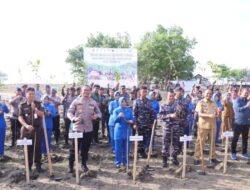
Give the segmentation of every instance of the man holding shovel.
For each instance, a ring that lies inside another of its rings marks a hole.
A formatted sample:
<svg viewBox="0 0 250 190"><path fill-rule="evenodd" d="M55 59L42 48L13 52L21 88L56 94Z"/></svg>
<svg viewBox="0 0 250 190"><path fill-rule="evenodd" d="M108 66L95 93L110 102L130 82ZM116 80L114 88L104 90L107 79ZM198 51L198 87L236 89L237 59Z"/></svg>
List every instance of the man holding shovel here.
<svg viewBox="0 0 250 190"><path fill-rule="evenodd" d="M78 144L80 148L81 152L82 163L82 167L83 172L87 172L89 170L87 166L88 153L91 143L93 136L93 120L96 120L101 118L101 113L97 104L96 101L91 98L90 97L90 92L91 94L90 88L88 85L84 85L82 89L81 96L77 97L72 103L67 113L67 117L70 119L74 126L72 131L75 131L79 133L83 133L83 138L79 138L78 140ZM74 139L72 145L70 149L69 164L68 172L73 174L73 168L75 156L75 150Z"/></svg>
<svg viewBox="0 0 250 190"><path fill-rule="evenodd" d="M208 90L205 91L204 95L204 99L203 99L197 104L196 111L197 112L199 116L198 123L198 130L199 130L197 139L195 147L195 151L194 158L195 158L194 162L195 166L200 164L201 150L204 147L205 141L209 136L211 139L211 158L210 158L212 163L218 163L218 161L215 157L215 145L216 127L217 107L215 103L211 100L212 95L212 91L208 89Z"/></svg>
<svg viewBox="0 0 250 190"><path fill-rule="evenodd" d="M19 121L22 125L21 132L21 138L33 139L32 140L32 145L28 147L28 153L29 169L31 170L33 163L33 157L36 164L36 170L40 173L44 171L41 167L41 160L42 154L41 150L43 133L42 123L42 119L44 115L44 111L40 101L35 100L35 89L31 87L28 87L26 91L26 100L22 103L19 106L19 118L18 116Z"/></svg>
<svg viewBox="0 0 250 190"><path fill-rule="evenodd" d="M154 122L154 116L155 118L154 112L151 101L147 98L148 91L146 86L142 86L140 92L141 97L135 101L134 110L134 116L135 126L137 127L139 136L143 136L143 141L139 141L139 145L138 152L142 158L146 159L147 157L147 155L145 151L145 148L151 136L152 127Z"/></svg>

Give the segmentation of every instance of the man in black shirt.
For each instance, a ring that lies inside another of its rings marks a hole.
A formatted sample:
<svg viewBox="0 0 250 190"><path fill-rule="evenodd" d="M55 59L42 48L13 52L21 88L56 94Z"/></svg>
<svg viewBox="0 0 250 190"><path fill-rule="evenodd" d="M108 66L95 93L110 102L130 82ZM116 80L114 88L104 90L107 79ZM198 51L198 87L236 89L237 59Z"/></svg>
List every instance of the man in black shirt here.
<svg viewBox="0 0 250 190"><path fill-rule="evenodd" d="M26 91L26 100L22 103L19 106L19 115L18 119L21 124L22 124L21 133L21 137L23 138L32 139L32 146L28 146L28 151L29 169L31 170L33 163L33 157L34 155L34 160L36 164L36 168L39 173L43 171L41 167L41 155L42 155L41 151L42 139L43 135L42 118L44 115L44 111L41 105L41 102L35 100L35 89L31 87L28 87Z"/></svg>

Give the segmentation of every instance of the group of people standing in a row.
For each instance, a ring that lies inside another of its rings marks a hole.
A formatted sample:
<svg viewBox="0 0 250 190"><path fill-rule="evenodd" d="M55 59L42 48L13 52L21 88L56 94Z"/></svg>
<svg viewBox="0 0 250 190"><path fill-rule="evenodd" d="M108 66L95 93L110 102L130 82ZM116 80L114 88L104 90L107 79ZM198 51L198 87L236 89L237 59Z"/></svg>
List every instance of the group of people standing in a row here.
<svg viewBox="0 0 250 190"><path fill-rule="evenodd" d="M69 147L68 133L71 130L83 133L83 138L78 139L79 148L81 157L82 169L84 172L88 171L87 163L90 144L99 144L99 127L101 123L101 130L102 138L108 138L111 145L111 149L115 156L115 164L117 168L128 165L128 157L130 150L129 136L136 134L143 136L143 141L139 141L138 153L140 157L146 158L150 142L150 138L152 130L154 124L157 125L157 120L162 121L162 145L163 167L167 167L169 158L176 165L180 164L177 157L182 150L181 136L194 134L197 137L194 156L195 160L194 163L199 164L201 155L201 151L207 139L210 139L212 148L211 161L216 163L218 161L215 154L216 144L220 142L221 135L224 131L231 130L235 131L231 146L232 152L231 158L237 160L236 147L239 136L242 134L243 144L241 157L248 159L247 148L248 133L250 124L250 108L249 93L248 89L241 89L240 94L236 88L232 88L227 93L222 94L219 89L213 90L213 88L202 90L200 86L194 86L193 91L189 94L185 94L185 90L178 84L175 88L169 90L166 95L166 102L160 106L160 102L162 98L158 90L154 89L149 89L145 86L141 86L139 89L135 87L131 89L129 94L124 85L115 87L114 89L107 88L107 91L97 84L90 86L86 85L76 88L75 85L69 88L62 87L62 98L56 94L58 90L46 84L44 95L37 84L35 88L24 85L16 90L16 94L9 102L11 112L10 117L12 138L11 139L11 146L15 146L16 139L25 137L33 140L33 145L28 147L29 163L30 170L33 163L33 157L36 164L37 171L42 172L41 163L42 154L46 155L46 149L43 132L43 127L46 127L50 146L53 132L56 144L59 142L61 130L60 125L60 106L63 105L64 133L65 148ZM0 102L0 156L4 155L4 148L6 125L4 118L4 113L8 113L9 109L4 101ZM75 159L74 141L72 141L69 152L70 155L68 172L73 173L74 157ZM43 126L42 121L44 117L46 126ZM153 150L156 145L153 139Z"/></svg>

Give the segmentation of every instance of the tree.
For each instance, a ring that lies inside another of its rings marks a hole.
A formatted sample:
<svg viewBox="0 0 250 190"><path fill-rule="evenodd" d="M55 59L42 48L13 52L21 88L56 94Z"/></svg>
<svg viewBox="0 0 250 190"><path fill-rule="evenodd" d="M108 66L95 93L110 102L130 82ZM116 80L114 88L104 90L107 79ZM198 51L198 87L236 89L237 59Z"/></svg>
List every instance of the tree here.
<svg viewBox="0 0 250 190"><path fill-rule="evenodd" d="M117 35L116 36L112 36L106 35L102 33L98 32L96 36L92 34L88 37L87 42L85 45L85 47L89 47L104 48L130 48L131 46L131 42L130 37L128 33L125 33L123 36L121 33L117 33Z"/></svg>
<svg viewBox="0 0 250 190"><path fill-rule="evenodd" d="M68 56L66 59L66 63L69 63L71 66L71 71L74 76L78 82L78 83L82 84L86 83L86 63L84 63L84 47L88 47L107 48L130 48L131 46L130 37L128 33L126 33L123 35L119 33L118 32L116 36L110 36L99 32L97 35L90 34L90 35L87 39L87 43L84 45L79 45L76 47L68 50Z"/></svg>
<svg viewBox="0 0 250 190"><path fill-rule="evenodd" d="M146 33L141 40L141 42L137 44L138 56L138 67L139 77L140 81L146 81L154 79L164 81L162 80L185 79L190 79L193 75L193 71L197 63L191 54L191 51L196 43L195 39L190 39L186 37L183 37L183 29L176 26L168 28L164 28L162 25L158 25L156 31Z"/></svg>
<svg viewBox="0 0 250 190"><path fill-rule="evenodd" d="M83 47L84 46L80 45L76 47L68 50L68 57L66 59L66 63L72 64L71 65L71 72L78 81L80 84L84 84L86 79L86 64L84 63L83 54Z"/></svg>
<svg viewBox="0 0 250 190"><path fill-rule="evenodd" d="M236 80L240 80L247 76L247 69L231 69L227 66L224 64L216 64L211 61L208 61L207 63L210 67L213 73L214 73L214 77L218 79L223 79L234 78Z"/></svg>
<svg viewBox="0 0 250 190"><path fill-rule="evenodd" d="M41 65L40 59L35 60L34 62L30 61L28 63L28 67L29 65L31 69L35 76L35 80L37 83L37 80L41 78L39 75L40 63Z"/></svg>
<svg viewBox="0 0 250 190"><path fill-rule="evenodd" d="M3 82L7 80L8 78L7 74L0 71L0 86L2 86Z"/></svg>

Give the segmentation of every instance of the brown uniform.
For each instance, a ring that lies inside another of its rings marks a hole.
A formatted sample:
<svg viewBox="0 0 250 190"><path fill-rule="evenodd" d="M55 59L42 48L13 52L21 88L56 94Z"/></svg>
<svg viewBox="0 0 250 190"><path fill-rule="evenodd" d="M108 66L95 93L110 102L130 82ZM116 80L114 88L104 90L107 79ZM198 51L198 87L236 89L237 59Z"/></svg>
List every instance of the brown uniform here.
<svg viewBox="0 0 250 190"><path fill-rule="evenodd" d="M43 133L42 122L42 117L40 117L32 111L31 104L29 104L25 101L19 105L19 116L21 116L28 125L32 125L33 126L33 130L32 131L28 131L24 126L22 126L21 131L21 138L33 139L32 140L32 145L28 146L28 150L29 168L31 169L33 162L33 156L34 156L34 160L36 164L41 164L41 154L42 156L41 149ZM38 110L43 111L43 107L41 106L41 102L35 100L34 102L35 106ZM32 154L35 152L35 155ZM34 150L35 147L35 151Z"/></svg>
<svg viewBox="0 0 250 190"><path fill-rule="evenodd" d="M221 128L222 132L221 135L224 131L231 130L232 130L234 116L234 112L232 103L231 102L227 102L223 101L224 109L222 112L222 121Z"/></svg>
<svg viewBox="0 0 250 190"><path fill-rule="evenodd" d="M195 152L194 156L196 160L200 159L201 153L200 140L203 148L204 146L204 144L207 138L213 138L212 141L212 159L216 158L215 157L215 146L216 126L216 117L212 118L207 117L203 117L199 116L198 123L198 136L196 142L195 148ZM200 113L209 114L215 114L217 111L217 106L214 102L203 99L198 103L196 108L196 112ZM212 133L213 131L213 135Z"/></svg>

